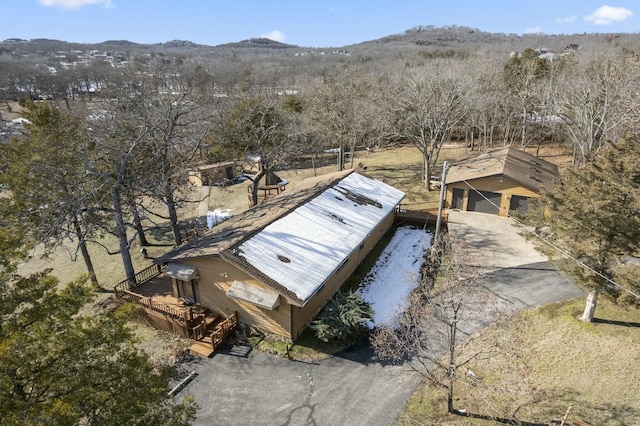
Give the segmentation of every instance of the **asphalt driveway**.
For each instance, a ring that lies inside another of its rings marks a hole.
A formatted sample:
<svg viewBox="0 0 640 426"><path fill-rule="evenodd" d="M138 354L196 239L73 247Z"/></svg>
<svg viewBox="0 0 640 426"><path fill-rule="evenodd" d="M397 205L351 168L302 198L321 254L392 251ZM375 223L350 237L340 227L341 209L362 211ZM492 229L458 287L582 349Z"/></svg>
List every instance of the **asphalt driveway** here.
<svg viewBox="0 0 640 426"><path fill-rule="evenodd" d="M583 291L574 286L568 278L559 274L547 258L536 251L533 245L520 235L521 230L512 219L482 213L450 211L448 224L449 232L463 243L468 263L474 266L482 275L482 284L499 297L517 304L521 304L522 308L539 306L560 301L583 296Z"/></svg>
<svg viewBox="0 0 640 426"><path fill-rule="evenodd" d="M245 346L229 346L210 359L199 359L193 366L198 375L186 388L182 394L195 396L200 407L196 425L388 425L392 424L419 383L419 379L399 366L386 366L376 362L368 344L364 343L348 351L315 363L294 361L255 351Z"/></svg>
<svg viewBox="0 0 640 426"><path fill-rule="evenodd" d="M187 367L198 374L180 395L193 395L200 407L196 425L389 425L394 423L411 395L419 384L420 378L407 367L384 365L377 361L369 345L364 342L353 349L314 363L289 360L251 350L245 346L228 346L210 359L199 359ZM540 255L520 235L510 219L483 214L451 211L449 217L449 230L464 242L469 257L483 274L483 288L467 300L472 314L468 317L463 330L465 335L472 335L502 316L530 307L582 296L582 292L557 273L544 257Z"/></svg>

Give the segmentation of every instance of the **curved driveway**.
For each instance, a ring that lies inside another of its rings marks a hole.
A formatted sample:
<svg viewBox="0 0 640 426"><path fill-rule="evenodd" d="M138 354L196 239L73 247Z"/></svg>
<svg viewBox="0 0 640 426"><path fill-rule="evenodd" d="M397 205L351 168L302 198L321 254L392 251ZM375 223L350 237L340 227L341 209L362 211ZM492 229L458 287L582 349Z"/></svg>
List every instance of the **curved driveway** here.
<svg viewBox="0 0 640 426"><path fill-rule="evenodd" d="M256 351L244 346L229 346L210 359L200 359L188 366L198 374L180 395L193 395L200 408L196 425L389 425L394 423L419 383L419 377L405 367L384 365L377 361L368 344L364 343L351 350L314 363L292 361ZM449 231L464 241L469 257L483 273L484 294L468 298L472 314L465 323L464 333L469 336L496 320L496 315L507 315L522 309L580 296L582 292L556 273L552 266L519 235L511 220L485 214L451 211L449 217Z"/></svg>

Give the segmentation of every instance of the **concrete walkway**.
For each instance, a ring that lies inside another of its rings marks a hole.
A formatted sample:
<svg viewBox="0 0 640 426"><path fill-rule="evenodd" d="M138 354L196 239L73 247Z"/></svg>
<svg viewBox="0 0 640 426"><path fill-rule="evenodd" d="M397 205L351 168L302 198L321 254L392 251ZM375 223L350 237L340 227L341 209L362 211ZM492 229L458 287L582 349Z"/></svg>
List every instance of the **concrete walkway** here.
<svg viewBox="0 0 640 426"><path fill-rule="evenodd" d="M521 230L516 225L513 219L482 213L453 211L448 211L448 228L451 235L457 237L462 243L471 264L490 270L501 268L506 268L535 263L546 262L548 258L536 251L533 245L525 240L520 234Z"/></svg>

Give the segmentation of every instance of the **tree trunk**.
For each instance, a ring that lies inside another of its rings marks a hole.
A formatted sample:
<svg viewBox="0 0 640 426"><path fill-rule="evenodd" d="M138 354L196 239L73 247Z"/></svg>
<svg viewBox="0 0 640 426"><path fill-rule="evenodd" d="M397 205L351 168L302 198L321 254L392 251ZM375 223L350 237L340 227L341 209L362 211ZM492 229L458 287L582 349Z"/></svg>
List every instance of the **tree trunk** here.
<svg viewBox="0 0 640 426"><path fill-rule="evenodd" d="M77 218L73 217L73 223L74 229L79 242L78 242L81 253L85 264L93 287L97 290L100 288L96 275L83 233Z"/></svg>
<svg viewBox="0 0 640 426"><path fill-rule="evenodd" d="M457 412L454 407L454 383L456 379L457 370L456 359L456 342L458 322L458 315L457 311L458 308L454 310L453 319L448 323L449 331L449 337L448 342L449 348L449 365L447 374L448 378L447 395L447 405L448 413L452 414L456 414Z"/></svg>
<svg viewBox="0 0 640 426"><path fill-rule="evenodd" d="M258 204L258 198L259 182L262 177L266 174L265 170L262 166L259 171L254 178L252 186L252 190L251 197L252 206L254 206Z"/></svg>
<svg viewBox="0 0 640 426"><path fill-rule="evenodd" d="M425 191L428 192L430 191L430 183L431 173L430 160L430 156L426 153L423 157L424 162L423 167L424 165L424 179Z"/></svg>
<svg viewBox="0 0 640 426"><path fill-rule="evenodd" d="M316 155L314 151L311 156L311 161L312 165L313 175L314 177L317 176L317 173L315 161Z"/></svg>
<svg viewBox="0 0 640 426"><path fill-rule="evenodd" d="M356 136L354 136L350 147L350 168L353 169L354 167L354 154L356 142L357 141Z"/></svg>
<svg viewBox="0 0 640 426"><path fill-rule="evenodd" d="M135 271L130 254L122 208L120 189L118 185L114 184L111 188L111 193L114 212L114 217L116 228L116 234L118 238L120 251L127 280L133 281L135 278Z"/></svg>
<svg viewBox="0 0 640 426"><path fill-rule="evenodd" d="M599 293L597 290L591 290L587 297L584 311L581 317L581 321L591 323L593 320L597 304L597 301Z"/></svg>
<svg viewBox="0 0 640 426"><path fill-rule="evenodd" d="M138 210L135 204L132 204L132 208L134 224L135 229L136 229L140 245L143 247L150 245L146 239L145 231L141 223L140 214L139 216Z"/></svg>
<svg viewBox="0 0 640 426"><path fill-rule="evenodd" d="M173 198L173 194L171 192L167 192L166 196L167 200L167 206L170 219L171 226L174 237L174 241L176 246L182 244L182 239L178 221L178 218L175 203Z"/></svg>
<svg viewBox="0 0 640 426"><path fill-rule="evenodd" d="M523 121L522 125L521 142L521 150L524 150L526 147L526 130L527 116L527 112L525 108L523 111Z"/></svg>

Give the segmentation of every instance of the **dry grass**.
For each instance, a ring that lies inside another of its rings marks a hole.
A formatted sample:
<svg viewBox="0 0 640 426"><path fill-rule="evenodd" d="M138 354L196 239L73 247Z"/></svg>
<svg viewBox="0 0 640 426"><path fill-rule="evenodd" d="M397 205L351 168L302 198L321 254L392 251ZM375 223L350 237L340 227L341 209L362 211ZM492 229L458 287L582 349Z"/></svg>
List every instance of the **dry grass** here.
<svg viewBox="0 0 640 426"><path fill-rule="evenodd" d="M515 415L520 421L546 425L553 419L561 419L570 407L569 420L580 420L590 425L636 425L640 416L640 399L637 394L640 377L637 367L640 360L640 310L625 310L604 300L599 303L596 315L602 321L587 325L578 320L584 301L574 300L530 310L497 324L485 331L468 349L468 353L485 350L490 342L499 342L499 351L486 359L469 365L479 380L458 384L456 390L456 409L466 409L468 413L509 418ZM443 391L425 385L414 394L398 424L415 424L488 425L496 422L446 414L446 401Z"/></svg>

